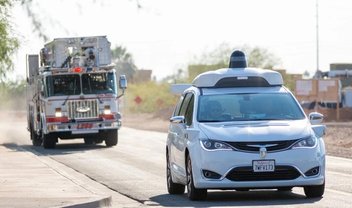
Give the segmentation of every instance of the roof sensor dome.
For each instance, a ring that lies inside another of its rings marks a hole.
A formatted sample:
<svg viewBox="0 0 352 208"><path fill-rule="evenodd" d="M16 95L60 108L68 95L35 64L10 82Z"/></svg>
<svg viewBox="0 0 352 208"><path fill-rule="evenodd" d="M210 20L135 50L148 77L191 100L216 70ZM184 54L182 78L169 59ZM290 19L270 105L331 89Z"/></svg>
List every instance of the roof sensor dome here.
<svg viewBox="0 0 352 208"><path fill-rule="evenodd" d="M246 68L247 66L247 61L246 56L244 52L239 50L235 50L231 55L230 59L229 68Z"/></svg>

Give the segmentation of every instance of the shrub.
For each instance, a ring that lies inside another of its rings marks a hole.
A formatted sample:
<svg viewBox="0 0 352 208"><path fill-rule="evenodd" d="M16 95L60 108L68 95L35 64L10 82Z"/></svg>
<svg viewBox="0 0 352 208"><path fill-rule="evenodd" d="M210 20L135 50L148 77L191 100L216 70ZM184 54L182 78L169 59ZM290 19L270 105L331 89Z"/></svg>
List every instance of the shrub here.
<svg viewBox="0 0 352 208"><path fill-rule="evenodd" d="M128 90L127 88L126 95L127 103L126 103L128 111L135 113L156 113L163 110L173 108L179 97L171 94L170 89L170 85L166 83L147 82L147 83L130 84ZM140 101L138 104L138 97Z"/></svg>

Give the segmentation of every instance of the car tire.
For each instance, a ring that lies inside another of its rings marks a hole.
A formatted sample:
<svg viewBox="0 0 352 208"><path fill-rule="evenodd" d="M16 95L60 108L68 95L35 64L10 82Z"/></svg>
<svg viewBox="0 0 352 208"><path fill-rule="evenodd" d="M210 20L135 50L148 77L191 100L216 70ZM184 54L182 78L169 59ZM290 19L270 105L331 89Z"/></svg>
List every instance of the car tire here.
<svg viewBox="0 0 352 208"><path fill-rule="evenodd" d="M98 139L100 138L94 140L95 144L100 144L105 140L103 139Z"/></svg>
<svg viewBox="0 0 352 208"><path fill-rule="evenodd" d="M324 195L325 187L325 181L322 185L310 186L305 186L304 189L305 194L307 198L315 198L322 197L323 193Z"/></svg>
<svg viewBox="0 0 352 208"><path fill-rule="evenodd" d="M166 163L167 185L168 193L171 194L176 194L181 195L179 194L184 194L185 190L185 186L181 184L175 183L172 180L172 175L170 167L169 158L168 154L166 154Z"/></svg>
<svg viewBox="0 0 352 208"><path fill-rule="evenodd" d="M118 141L118 130L111 130L107 132L107 135L105 141L106 146L109 147L117 145Z"/></svg>
<svg viewBox="0 0 352 208"><path fill-rule="evenodd" d="M56 145L57 138L55 136L48 134L44 134L43 137L43 145L45 149L54 149Z"/></svg>
<svg viewBox="0 0 352 208"><path fill-rule="evenodd" d="M195 188L194 184L192 168L192 164L190 156L188 154L187 159L187 164L186 168L187 178L187 195L189 199L193 201L196 200L205 200L207 196L207 189L201 189Z"/></svg>
<svg viewBox="0 0 352 208"><path fill-rule="evenodd" d="M84 139L84 143L87 145L91 145L94 144L94 139L91 137L85 137Z"/></svg>

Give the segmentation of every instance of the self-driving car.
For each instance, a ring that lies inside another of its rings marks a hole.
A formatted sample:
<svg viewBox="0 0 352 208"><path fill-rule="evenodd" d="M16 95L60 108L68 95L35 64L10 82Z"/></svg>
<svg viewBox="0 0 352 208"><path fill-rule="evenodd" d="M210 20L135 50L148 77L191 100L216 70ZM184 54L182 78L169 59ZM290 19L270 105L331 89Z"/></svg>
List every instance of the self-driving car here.
<svg viewBox="0 0 352 208"><path fill-rule="evenodd" d="M229 68L206 72L199 75L194 79L191 86L184 90L176 106L170 121L166 147L166 160L167 186L169 194L183 194L186 186L189 199L194 200L202 200L206 198L208 189L231 189L245 191L255 189L276 189L280 191L290 191L294 187L303 187L306 197L320 197L324 194L325 182L325 149L323 137L325 130L325 125L321 124L324 115L316 112L311 113L307 116L290 90L284 86L281 74L276 71L247 67L245 54L240 51L235 51L231 57Z"/></svg>

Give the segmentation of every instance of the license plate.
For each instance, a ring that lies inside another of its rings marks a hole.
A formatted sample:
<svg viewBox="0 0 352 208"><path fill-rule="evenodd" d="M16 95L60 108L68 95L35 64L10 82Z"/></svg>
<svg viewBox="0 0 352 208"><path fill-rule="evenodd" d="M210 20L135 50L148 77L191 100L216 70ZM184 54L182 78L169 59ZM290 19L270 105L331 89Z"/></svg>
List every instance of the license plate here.
<svg viewBox="0 0 352 208"><path fill-rule="evenodd" d="M91 129L93 126L93 124L91 123L80 123L77 125L77 129Z"/></svg>
<svg viewBox="0 0 352 208"><path fill-rule="evenodd" d="M253 164L253 171L256 172L274 172L275 170L275 160L254 160L252 164Z"/></svg>

